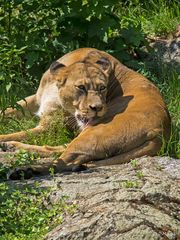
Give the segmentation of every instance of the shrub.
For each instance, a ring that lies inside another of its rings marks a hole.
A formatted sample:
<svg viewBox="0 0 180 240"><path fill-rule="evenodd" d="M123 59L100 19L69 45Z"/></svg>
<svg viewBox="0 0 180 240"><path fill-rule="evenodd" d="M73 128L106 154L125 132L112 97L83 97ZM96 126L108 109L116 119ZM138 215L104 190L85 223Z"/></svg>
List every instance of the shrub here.
<svg viewBox="0 0 180 240"><path fill-rule="evenodd" d="M94 47L100 49L105 50L119 58L127 63L130 61L135 52L141 45L145 43L144 37L139 26L134 26L132 22L121 28L120 19L114 12L119 1L115 0L110 1L104 0L95 1L81 0L58 1L54 0L49 1L43 0L10 0L4 2L4 4L0 9L0 53L2 57L0 61L0 82L1 86L0 109L4 110L9 106L17 107L16 101L34 90L42 74L52 61L57 58L74 49L82 47ZM26 91L21 90L26 89Z"/></svg>

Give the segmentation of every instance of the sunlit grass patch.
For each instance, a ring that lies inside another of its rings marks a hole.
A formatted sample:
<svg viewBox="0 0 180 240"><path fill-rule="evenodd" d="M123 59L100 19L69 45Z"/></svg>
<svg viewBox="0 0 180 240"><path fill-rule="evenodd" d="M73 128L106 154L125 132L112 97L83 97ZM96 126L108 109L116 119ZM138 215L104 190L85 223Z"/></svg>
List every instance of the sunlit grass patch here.
<svg viewBox="0 0 180 240"><path fill-rule="evenodd" d="M69 130L65 125L63 121L63 116L61 111L57 111L52 118L50 122L47 126L45 131L37 135L32 134L27 130L33 128L38 125L39 119L36 117L29 117L27 118L25 117L21 119L8 118L4 118L0 123L0 134L4 134L16 132L21 131L27 131L28 137L24 142L25 143L36 145L45 145L56 146L64 144L70 142L74 136L74 131Z"/></svg>

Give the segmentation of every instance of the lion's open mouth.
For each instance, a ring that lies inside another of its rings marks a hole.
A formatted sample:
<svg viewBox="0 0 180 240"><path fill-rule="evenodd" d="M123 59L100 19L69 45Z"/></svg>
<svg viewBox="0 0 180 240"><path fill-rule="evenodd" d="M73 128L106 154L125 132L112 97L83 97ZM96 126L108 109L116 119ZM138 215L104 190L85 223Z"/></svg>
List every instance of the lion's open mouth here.
<svg viewBox="0 0 180 240"><path fill-rule="evenodd" d="M92 125L93 119L95 118L88 118L84 116L83 116L80 114L75 114L75 117L80 128L83 129L90 125Z"/></svg>
<svg viewBox="0 0 180 240"><path fill-rule="evenodd" d="M78 121L79 121L84 125L86 126L89 125L92 120L92 118L90 118L84 117L78 114L76 117Z"/></svg>

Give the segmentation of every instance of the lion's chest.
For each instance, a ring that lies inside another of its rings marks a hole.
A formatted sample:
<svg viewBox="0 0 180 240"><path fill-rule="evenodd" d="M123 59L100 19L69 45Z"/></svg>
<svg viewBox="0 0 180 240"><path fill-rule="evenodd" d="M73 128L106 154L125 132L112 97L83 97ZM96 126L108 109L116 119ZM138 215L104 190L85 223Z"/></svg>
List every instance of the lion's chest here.
<svg viewBox="0 0 180 240"><path fill-rule="evenodd" d="M40 117L45 114L47 114L57 109L61 104L58 93L58 89L56 85L56 83L54 83L48 86L44 89L40 98L40 106L36 114L36 115Z"/></svg>

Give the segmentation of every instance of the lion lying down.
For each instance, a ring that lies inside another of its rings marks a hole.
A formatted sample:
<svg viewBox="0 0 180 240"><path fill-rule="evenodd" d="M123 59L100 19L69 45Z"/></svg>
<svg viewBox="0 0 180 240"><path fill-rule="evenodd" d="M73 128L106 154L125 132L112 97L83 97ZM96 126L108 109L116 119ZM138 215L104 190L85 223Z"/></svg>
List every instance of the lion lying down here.
<svg viewBox="0 0 180 240"><path fill-rule="evenodd" d="M39 146L30 145L19 142L27 137L27 132L23 131L11 134L4 135L0 135L0 142L5 142L16 147L38 152L47 155L53 152L58 152L62 153L60 158L51 163L33 166L27 171L31 171L32 175L37 174L47 174L50 167L54 167L55 172L67 170L76 170L81 166L90 167L125 163L135 158L145 155L154 156L160 150L162 137L168 139L170 131L170 118L166 107L158 89L149 81L146 78L121 64L118 60L106 53L92 48L82 48L74 51L64 56L51 65L42 78L36 94L28 97L18 103L26 110L40 117L39 125L29 131L36 134L46 130L53 114L57 109L61 108L66 112L74 116L81 132L67 147L61 146L57 147ZM5 115L13 115L20 116L22 112L12 109L8 109ZM26 168L23 168L24 173L26 178ZM17 171L14 177L19 176Z"/></svg>

